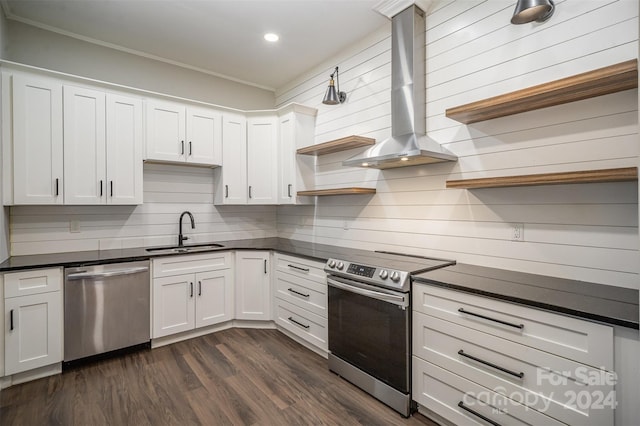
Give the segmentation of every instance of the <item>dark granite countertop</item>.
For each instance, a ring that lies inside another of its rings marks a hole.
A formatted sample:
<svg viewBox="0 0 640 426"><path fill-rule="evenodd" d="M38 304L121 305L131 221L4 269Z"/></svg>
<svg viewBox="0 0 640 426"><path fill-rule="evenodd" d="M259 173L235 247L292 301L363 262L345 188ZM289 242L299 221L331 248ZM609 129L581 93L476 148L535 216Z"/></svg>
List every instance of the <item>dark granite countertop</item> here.
<svg viewBox="0 0 640 426"><path fill-rule="evenodd" d="M414 282L436 285L554 311L631 328L639 329L639 294L638 290L539 275L464 264L455 265L414 276Z"/></svg>
<svg viewBox="0 0 640 426"><path fill-rule="evenodd" d="M414 275L415 281L473 293L622 326L638 329L638 290L634 290L611 286L463 264L459 264ZM414 273L425 269L426 262L418 257L408 258L393 254L326 245L274 237L270 238L218 241L224 247L210 251L247 250L273 250L281 253L299 256L322 262L330 258L338 258L366 264L392 264ZM91 251L21 256L13 256L0 264L0 273L33 268L90 266L97 264L144 260L160 257L182 255L178 253L149 253L144 247L118 250Z"/></svg>

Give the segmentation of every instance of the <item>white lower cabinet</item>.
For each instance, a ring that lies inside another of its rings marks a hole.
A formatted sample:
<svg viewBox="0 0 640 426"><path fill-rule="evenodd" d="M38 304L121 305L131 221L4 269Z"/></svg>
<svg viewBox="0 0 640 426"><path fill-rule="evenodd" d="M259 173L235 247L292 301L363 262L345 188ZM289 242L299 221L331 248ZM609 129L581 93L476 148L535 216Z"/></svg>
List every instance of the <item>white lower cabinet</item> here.
<svg viewBox="0 0 640 426"><path fill-rule="evenodd" d="M236 252L236 302L236 313L235 318L241 320L252 320L267 321L272 319L271 310L271 288L270 255L270 251L260 251L248 250Z"/></svg>
<svg viewBox="0 0 640 426"><path fill-rule="evenodd" d="M323 270L324 263L299 257L277 253L274 255L275 273L274 305L276 325L285 330L326 354L328 350L327 309L327 292L326 275Z"/></svg>
<svg viewBox="0 0 640 426"><path fill-rule="evenodd" d="M153 339L233 320L234 316L234 289L231 253L203 254L154 259L153 298Z"/></svg>
<svg viewBox="0 0 640 426"><path fill-rule="evenodd" d="M614 390L616 377L611 367L596 365L602 360L606 365L613 357L612 327L549 312L437 287L415 283L414 287L413 336L413 399L422 406L457 424L484 424L494 422L501 425L537 424L565 424L587 426L613 425L616 396ZM579 354L570 358L571 351Z"/></svg>
<svg viewBox="0 0 640 426"><path fill-rule="evenodd" d="M61 362L63 358L62 349L62 331L63 327L62 304L62 271L58 268L40 270L30 270L5 274L4 279L5 346L5 375L10 375Z"/></svg>

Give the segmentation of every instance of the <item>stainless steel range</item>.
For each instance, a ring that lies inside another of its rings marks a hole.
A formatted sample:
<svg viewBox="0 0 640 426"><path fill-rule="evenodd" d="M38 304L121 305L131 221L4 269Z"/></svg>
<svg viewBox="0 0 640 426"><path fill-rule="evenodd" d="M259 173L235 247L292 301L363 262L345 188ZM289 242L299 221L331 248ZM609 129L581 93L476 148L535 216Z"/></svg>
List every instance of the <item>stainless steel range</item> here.
<svg viewBox="0 0 640 426"><path fill-rule="evenodd" d="M329 369L369 393L406 417L411 413L411 275L451 265L453 261L420 257L387 252L374 252L367 255L360 254L351 260L332 258L327 261L324 269L328 274L328 317Z"/></svg>

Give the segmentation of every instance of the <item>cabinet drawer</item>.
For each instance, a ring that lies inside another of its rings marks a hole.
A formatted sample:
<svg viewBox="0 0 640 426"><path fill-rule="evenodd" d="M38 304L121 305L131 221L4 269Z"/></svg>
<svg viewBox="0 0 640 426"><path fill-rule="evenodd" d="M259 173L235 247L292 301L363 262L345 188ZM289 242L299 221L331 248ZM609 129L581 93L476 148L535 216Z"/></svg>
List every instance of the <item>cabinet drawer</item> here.
<svg viewBox="0 0 640 426"><path fill-rule="evenodd" d="M326 283L322 284L317 282L295 277L281 272L276 272L276 297L296 305L325 318L327 317L327 296Z"/></svg>
<svg viewBox="0 0 640 426"><path fill-rule="evenodd" d="M494 390L500 389L503 394L512 395L520 402L566 423L596 426L612 425L615 375L610 372L593 368L555 355L420 313L413 312L413 333L414 355L448 370L487 388Z"/></svg>
<svg viewBox="0 0 640 426"><path fill-rule="evenodd" d="M457 425L475 425L484 426L489 424L476 415L459 406L460 403L479 414L502 426L547 425L559 426L564 424L539 412L528 408L502 395L487 389L448 371L414 356L412 366L412 396L415 401Z"/></svg>
<svg viewBox="0 0 640 426"><path fill-rule="evenodd" d="M321 283L326 283L326 274L323 269L324 267L324 263L303 258L276 253L276 271L287 273L297 277L301 277Z"/></svg>
<svg viewBox="0 0 640 426"><path fill-rule="evenodd" d="M414 284L413 301L414 310L480 331L577 361L595 367L613 371L613 327L511 303L438 287L421 284Z"/></svg>
<svg viewBox="0 0 640 426"><path fill-rule="evenodd" d="M224 269L232 267L231 253L227 251L224 252L206 253L175 256L158 258L153 260L153 278L168 276Z"/></svg>
<svg viewBox="0 0 640 426"><path fill-rule="evenodd" d="M325 351L328 351L327 334L327 321L328 320L282 300L276 299L276 323L285 329Z"/></svg>
<svg viewBox="0 0 640 426"><path fill-rule="evenodd" d="M4 274L4 294L6 298L37 294L58 291L61 289L63 276L61 268L44 269L30 270Z"/></svg>

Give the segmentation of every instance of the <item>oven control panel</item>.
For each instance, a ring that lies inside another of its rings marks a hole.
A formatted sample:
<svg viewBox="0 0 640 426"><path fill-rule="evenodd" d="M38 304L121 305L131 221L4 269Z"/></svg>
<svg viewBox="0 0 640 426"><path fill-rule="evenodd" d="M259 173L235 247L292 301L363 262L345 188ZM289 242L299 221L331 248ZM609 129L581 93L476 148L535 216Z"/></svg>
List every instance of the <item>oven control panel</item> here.
<svg viewBox="0 0 640 426"><path fill-rule="evenodd" d="M329 259L326 264L325 269L327 273L345 277L396 290L407 291L410 286L410 278L408 272L394 270L377 267L333 259Z"/></svg>

